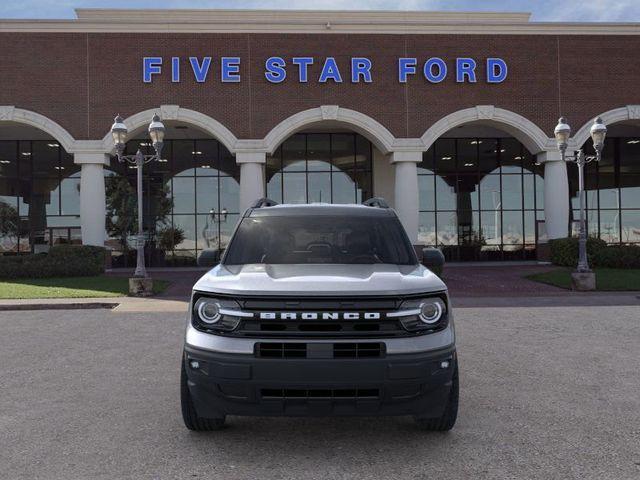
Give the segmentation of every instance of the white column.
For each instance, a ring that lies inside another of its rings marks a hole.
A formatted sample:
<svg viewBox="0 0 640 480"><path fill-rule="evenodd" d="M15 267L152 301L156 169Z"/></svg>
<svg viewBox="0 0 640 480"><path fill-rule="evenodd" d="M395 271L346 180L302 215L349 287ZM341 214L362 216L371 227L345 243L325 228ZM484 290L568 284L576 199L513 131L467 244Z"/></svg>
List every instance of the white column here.
<svg viewBox="0 0 640 480"><path fill-rule="evenodd" d="M265 196L265 190L264 167L266 160L266 154L263 152L236 152L236 161L240 166L240 213L242 213L250 206L252 202Z"/></svg>
<svg viewBox="0 0 640 480"><path fill-rule="evenodd" d="M75 153L74 162L81 165L80 198L80 208L82 243L86 245L104 246L105 238L106 199L103 166L109 164L109 157L103 153Z"/></svg>
<svg viewBox="0 0 640 480"><path fill-rule="evenodd" d="M567 171L567 164L562 161L560 152L551 151L539 153L537 157L538 162L544 164L544 189L545 221L547 234L549 239L564 238L568 236L569 209L569 191Z"/></svg>
<svg viewBox="0 0 640 480"><path fill-rule="evenodd" d="M399 152L393 152L391 155L391 162L395 167L395 184L394 201L395 209L412 243L417 245L418 237L419 209L418 177L417 175L417 164L422 161L422 152L417 151Z"/></svg>

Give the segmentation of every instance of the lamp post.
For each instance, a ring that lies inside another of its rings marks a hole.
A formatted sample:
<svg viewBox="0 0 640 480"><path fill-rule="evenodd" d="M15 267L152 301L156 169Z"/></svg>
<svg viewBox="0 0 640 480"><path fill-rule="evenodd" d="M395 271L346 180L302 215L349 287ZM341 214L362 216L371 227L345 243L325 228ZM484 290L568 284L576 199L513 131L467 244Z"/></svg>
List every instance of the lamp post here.
<svg viewBox="0 0 640 480"><path fill-rule="evenodd" d="M138 233L136 239L137 258L136 267L134 275L135 278L146 278L147 274L145 266L144 252L143 215L143 190L142 175L143 165L148 162L161 159L161 154L165 132L165 128L158 115L155 113L148 127L148 132L151 139L155 152L153 155L144 155L139 148L135 155L125 155L124 152L128 131L121 116L117 115L111 128L111 133L114 141L117 157L119 162L125 162L134 165L137 170L137 196L138 218Z"/></svg>
<svg viewBox="0 0 640 480"><path fill-rule="evenodd" d="M578 170L580 213L579 230L579 257L576 274L588 274L593 275L588 265L587 250L586 246L587 242L587 233L585 211L584 170L584 166L593 161L599 162L600 161L606 135L607 129L600 117L596 118L590 130L590 132L596 155L586 155L582 149L572 154L566 154L571 133L571 129L564 117L562 117L555 128L554 133L563 161L568 161L576 163ZM591 282L595 285L595 277L591 277ZM577 277L574 275L574 283Z"/></svg>

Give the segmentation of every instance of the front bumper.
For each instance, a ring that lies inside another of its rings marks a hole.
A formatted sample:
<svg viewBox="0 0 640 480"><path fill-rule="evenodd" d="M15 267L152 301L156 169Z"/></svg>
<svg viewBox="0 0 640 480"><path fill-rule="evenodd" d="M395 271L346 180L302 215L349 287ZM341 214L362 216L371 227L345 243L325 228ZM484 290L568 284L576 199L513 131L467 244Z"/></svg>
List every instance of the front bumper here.
<svg viewBox="0 0 640 480"><path fill-rule="evenodd" d="M219 417L223 415L294 416L354 415L358 416L381 415L415 415L434 418L442 415L450 391L456 356L454 345L424 352L390 355L380 358L338 359L297 359L259 358L249 355L216 352L193 347L186 344L184 355L189 391L199 416L206 418ZM192 368L192 361L197 361L198 369ZM448 368L441 367L448 360Z"/></svg>

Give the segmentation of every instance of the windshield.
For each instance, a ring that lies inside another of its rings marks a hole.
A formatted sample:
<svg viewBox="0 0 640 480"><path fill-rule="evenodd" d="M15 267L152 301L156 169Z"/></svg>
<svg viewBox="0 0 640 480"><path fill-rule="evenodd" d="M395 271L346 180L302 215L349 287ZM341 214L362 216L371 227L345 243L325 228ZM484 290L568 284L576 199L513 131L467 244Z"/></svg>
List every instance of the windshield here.
<svg viewBox="0 0 640 480"><path fill-rule="evenodd" d="M414 251L398 219L394 217L360 216L330 216L318 215L306 216L297 215L293 216L273 216L247 217L242 220L230 244L224 261L225 265L252 264L375 264L415 265L417 261Z"/></svg>

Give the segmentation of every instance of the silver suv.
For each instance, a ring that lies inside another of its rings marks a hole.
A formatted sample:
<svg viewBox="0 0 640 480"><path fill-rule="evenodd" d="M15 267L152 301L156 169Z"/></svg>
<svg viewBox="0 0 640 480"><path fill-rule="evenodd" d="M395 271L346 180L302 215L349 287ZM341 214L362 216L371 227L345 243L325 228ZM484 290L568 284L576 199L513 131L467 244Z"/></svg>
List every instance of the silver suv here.
<svg viewBox="0 0 640 480"><path fill-rule="evenodd" d="M429 430L450 430L456 421L458 401L458 369L452 312L445 284L420 262L395 212L381 199L373 199L362 205L281 205L264 198L248 209L239 223L219 264L197 281L193 288L185 340L181 377L181 400L184 423L188 429L200 431L219 429L228 415L322 416L327 415L413 415L420 427Z"/></svg>

